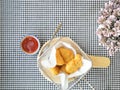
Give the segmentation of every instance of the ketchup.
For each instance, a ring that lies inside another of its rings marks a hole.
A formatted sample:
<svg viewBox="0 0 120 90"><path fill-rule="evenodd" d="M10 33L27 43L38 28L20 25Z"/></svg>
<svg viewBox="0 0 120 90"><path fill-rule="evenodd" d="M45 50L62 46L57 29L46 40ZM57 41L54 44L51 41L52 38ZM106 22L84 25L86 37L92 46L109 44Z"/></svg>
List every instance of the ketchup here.
<svg viewBox="0 0 120 90"><path fill-rule="evenodd" d="M26 36L23 40L21 44L23 50L27 53L34 53L38 48L38 41L36 40L37 39L32 36Z"/></svg>

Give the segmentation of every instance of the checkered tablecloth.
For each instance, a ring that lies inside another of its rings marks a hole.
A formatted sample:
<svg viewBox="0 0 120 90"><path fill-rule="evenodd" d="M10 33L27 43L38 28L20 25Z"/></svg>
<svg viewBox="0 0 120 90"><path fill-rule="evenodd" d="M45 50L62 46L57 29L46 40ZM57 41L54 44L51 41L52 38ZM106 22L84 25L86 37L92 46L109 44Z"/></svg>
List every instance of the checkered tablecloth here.
<svg viewBox="0 0 120 90"><path fill-rule="evenodd" d="M96 22L98 17L100 8L101 8L105 5L103 4L109 0L1 0L0 3L0 58L0 90L57 90L57 87L45 79L44 78L40 73L38 69L36 64L37 64L36 55L31 56L23 53L20 48L20 42L24 35L28 34L32 34L37 36L40 41L42 46L47 40L48 40L52 37L51 36L59 22L62 22L63 24L61 31L58 34L58 36L67 36L69 37L79 44L80 46L86 53L94 55L107 56L108 58L108 54L106 50L106 49L101 46L98 45L98 43L96 33L96 29L98 25ZM119 52L114 55L115 56L110 57L111 61L111 64L109 68L105 69L93 69L88 73L86 77L89 82L94 86L96 90L120 90L120 52ZM84 90L90 90L90 88L83 82L81 82L81 86L82 86ZM71 90L79 90L80 88L80 84L78 84Z"/></svg>

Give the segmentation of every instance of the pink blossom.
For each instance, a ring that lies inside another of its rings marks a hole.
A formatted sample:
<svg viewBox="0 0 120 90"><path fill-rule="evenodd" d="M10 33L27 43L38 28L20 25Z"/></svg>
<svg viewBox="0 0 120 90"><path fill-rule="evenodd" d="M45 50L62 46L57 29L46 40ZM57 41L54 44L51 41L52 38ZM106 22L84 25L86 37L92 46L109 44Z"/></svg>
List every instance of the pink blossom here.
<svg viewBox="0 0 120 90"><path fill-rule="evenodd" d="M100 44L108 48L106 49L109 51L109 55L113 55L115 51L116 52L120 47L120 0L111 0L107 3L105 3L105 8L102 8L101 11L100 17L98 17L98 23L99 25L97 30L96 33L98 37L99 41Z"/></svg>
<svg viewBox="0 0 120 90"><path fill-rule="evenodd" d="M103 16L102 16L98 18L98 23L101 24L107 19Z"/></svg>

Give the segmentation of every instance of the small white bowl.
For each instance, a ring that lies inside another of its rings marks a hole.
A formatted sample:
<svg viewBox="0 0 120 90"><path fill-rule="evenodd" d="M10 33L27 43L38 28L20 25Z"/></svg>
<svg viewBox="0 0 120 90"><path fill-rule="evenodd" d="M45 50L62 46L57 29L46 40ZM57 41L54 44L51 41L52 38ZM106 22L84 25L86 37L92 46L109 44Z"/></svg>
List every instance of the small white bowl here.
<svg viewBox="0 0 120 90"><path fill-rule="evenodd" d="M25 54L29 55L33 55L37 53L39 51L40 47L40 43L38 39L38 38L33 35L26 35L21 41L20 45L21 49ZM22 44L23 40L27 37L29 37L29 36L34 38L38 43L38 47L37 50L32 53L29 53L24 50L22 46Z"/></svg>

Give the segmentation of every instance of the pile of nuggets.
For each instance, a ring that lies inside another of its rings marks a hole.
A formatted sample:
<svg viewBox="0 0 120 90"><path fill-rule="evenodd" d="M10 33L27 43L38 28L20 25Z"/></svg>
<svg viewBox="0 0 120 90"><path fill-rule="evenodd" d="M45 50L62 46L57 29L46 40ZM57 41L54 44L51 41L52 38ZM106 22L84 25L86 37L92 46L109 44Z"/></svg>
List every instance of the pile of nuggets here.
<svg viewBox="0 0 120 90"><path fill-rule="evenodd" d="M51 68L50 69L50 70L53 75L57 75L61 72L63 72L67 74L70 74L76 72L82 65L82 56L79 54L74 55L73 51L69 49L64 47L59 47L61 48L57 48L56 51L56 59L57 65L55 67Z"/></svg>

